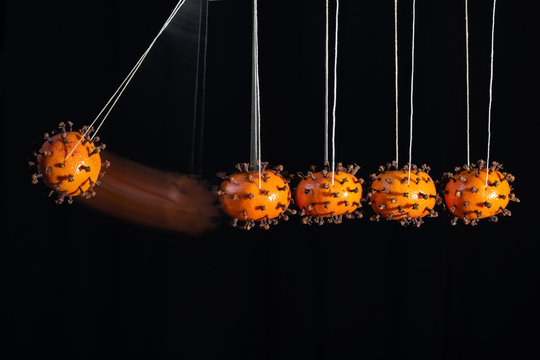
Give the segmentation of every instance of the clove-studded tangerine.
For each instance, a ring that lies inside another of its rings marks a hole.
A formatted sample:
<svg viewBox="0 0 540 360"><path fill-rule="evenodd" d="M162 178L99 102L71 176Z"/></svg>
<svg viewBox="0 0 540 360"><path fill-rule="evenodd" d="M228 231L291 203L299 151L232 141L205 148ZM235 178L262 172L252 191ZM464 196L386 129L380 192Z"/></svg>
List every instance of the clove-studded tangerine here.
<svg viewBox="0 0 540 360"><path fill-rule="evenodd" d="M299 215L303 216L302 223L310 225L314 223L321 225L325 222L341 223L344 215L347 218L363 217L362 213L357 210L361 205L363 179L357 179L355 176L360 167L357 165L351 165L346 168L343 167L341 163L337 164L336 170L332 175L327 162L321 171L317 172L314 165L306 174L298 173L297 176L301 178L296 189L295 197L297 206L300 211Z"/></svg>
<svg viewBox="0 0 540 360"><path fill-rule="evenodd" d="M399 220L402 225L412 224L419 227L423 222L422 218L426 216L433 217L437 217L438 213L434 210L435 205L441 202L440 198L437 194L436 188L432 179L429 175L430 168L424 164L420 169L415 165L411 165L410 173L407 165L398 170L395 162L379 167L378 173L369 175L372 181L368 194L368 201L375 213L370 219L377 221L381 218L389 220Z"/></svg>
<svg viewBox="0 0 540 360"><path fill-rule="evenodd" d="M40 179L51 189L49 197L56 193L60 196L56 201L59 205L67 198L68 203L73 203L73 197L80 196L84 198L89 198L95 195L94 187L100 183L99 178L103 175L100 151L105 148L105 144L97 145L98 137L90 140L90 132L86 126L78 132L73 130L72 123L68 122L70 131L66 130L66 124L62 122L59 126L60 132L44 133L44 142L37 153L35 153L36 160L28 163L37 167L37 172L32 175L32 183L37 184ZM103 168L109 167L109 162L105 160Z"/></svg>
<svg viewBox="0 0 540 360"><path fill-rule="evenodd" d="M270 225L277 224L279 219L288 220L288 214L296 213L288 208L292 200L290 187L288 182L282 174L283 167L279 166L273 169L267 169L267 163L261 163L261 171L250 169L247 163L236 165L237 172L230 175L223 173L218 174L223 180L217 192L220 201L224 212L233 218L232 225L237 226L241 222L244 229L248 230L252 228L258 223L261 228L268 229Z"/></svg>
<svg viewBox="0 0 540 360"><path fill-rule="evenodd" d="M514 176L505 172L500 172L502 165L494 161L488 170L485 161L479 160L477 165L467 165L455 168L456 174L448 172L443 175L443 180L445 187L443 192L446 206L449 211L453 216L451 224L455 226L460 219L466 224L476 225L480 219L488 218L492 221L498 221L497 214L501 214L508 217L511 213L506 207L510 201L520 202L512 191L512 187L509 183L514 181Z"/></svg>

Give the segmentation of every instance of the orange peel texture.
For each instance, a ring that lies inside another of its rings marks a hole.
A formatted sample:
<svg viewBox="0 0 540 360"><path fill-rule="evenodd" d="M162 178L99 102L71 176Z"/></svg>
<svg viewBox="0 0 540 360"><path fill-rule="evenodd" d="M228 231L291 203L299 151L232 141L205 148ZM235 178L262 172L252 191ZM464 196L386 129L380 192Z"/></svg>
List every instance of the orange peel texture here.
<svg viewBox="0 0 540 360"><path fill-rule="evenodd" d="M369 200L368 203L376 214L369 219L377 221L381 218L389 220L399 220L402 225L407 225L412 224L418 227L422 224L424 217L437 217L438 213L434 209L435 205L441 202L440 198L437 193L434 182L428 173L430 169L428 166L424 165L420 168L412 164L409 181L409 175L408 166L398 170L396 165L393 163L383 167L379 167L378 173L370 175L372 182L367 196Z"/></svg>
<svg viewBox="0 0 540 360"><path fill-rule="evenodd" d="M460 219L466 224L476 225L480 219L488 218L492 221L498 221L497 215L509 216L511 213L506 207L510 201L520 202L513 192L510 183L514 181L514 177L510 174L504 172L500 172L502 165L494 161L488 171L484 160L480 160L477 167L476 165L455 168L455 174L446 172L443 176L443 181L445 184L443 192L446 207L452 216L451 225L456 225ZM487 176L487 187L486 184L486 174Z"/></svg>
<svg viewBox="0 0 540 360"><path fill-rule="evenodd" d="M218 174L223 180L217 192L222 208L232 219L232 225L237 226L239 222L243 222L242 228L248 230L252 228L258 223L261 228L268 229L270 225L277 224L279 219L288 220L288 215L295 212L288 209L291 202L291 190L288 182L282 174L283 167L279 166L274 169L267 169L267 163L263 164L260 175L258 170L249 170L249 163L236 165L238 171L230 175L223 173Z"/></svg>
<svg viewBox="0 0 540 360"><path fill-rule="evenodd" d="M335 173L333 174L334 182L332 185L332 173L326 163L322 171L316 172L315 166L312 166L310 171L305 174L299 173L296 175L301 179L296 189L295 194L296 204L300 212L299 213L302 217L302 223L310 225L314 223L321 225L325 222L341 223L344 216L350 219L357 217L360 218L364 215L358 210L361 206L363 179L357 179L355 176L360 167L357 165L352 165L345 168L340 164L337 165Z"/></svg>
<svg viewBox="0 0 540 360"><path fill-rule="evenodd" d="M68 132L64 123L59 124L60 133L44 134L45 141L36 154L36 162L30 163L37 166L37 173L32 174L32 183L37 184L41 179L51 190L49 197L56 193L60 196L55 200L58 204L63 203L65 198L71 203L72 197L79 196L89 198L95 195L94 187L99 184L99 179L102 175L102 165L100 151L105 148L105 144L97 145L98 138L89 141L89 133L85 139L83 134L88 128L84 128L78 132L72 130L72 123L68 122L70 128ZM108 161L103 164L104 169L110 165Z"/></svg>

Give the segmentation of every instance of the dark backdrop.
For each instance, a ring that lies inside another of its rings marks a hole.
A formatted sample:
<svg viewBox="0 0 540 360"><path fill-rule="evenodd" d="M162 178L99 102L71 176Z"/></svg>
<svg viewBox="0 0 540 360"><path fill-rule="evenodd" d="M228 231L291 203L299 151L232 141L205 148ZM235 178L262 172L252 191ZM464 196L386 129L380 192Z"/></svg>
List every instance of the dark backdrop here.
<svg viewBox="0 0 540 360"><path fill-rule="evenodd" d="M243 232L224 225L205 236L196 238L121 221L77 204L58 207L47 198L45 188L31 185L27 162L41 136L63 120L88 125L154 37L176 1L4 1L0 3L2 154L2 222L0 246L0 306L1 351L10 359L46 358L321 359L409 359L524 358L524 354L538 355L538 239L536 225L538 134L538 10L532 1L498 1L491 156L517 177L515 188L521 203L509 205L513 215L494 224L483 220L478 227L450 226L446 215L428 221L420 228L403 228L392 222L371 223L366 219L319 227L304 227L297 219L265 231ZM324 1L260 1L260 50L263 159L296 172L322 162ZM99 134L112 151L152 167L183 173L190 169L198 5L191 0L154 49ZM394 157L393 1L346 1L342 2L340 37L337 158L345 163L358 162L363 177ZM414 144L413 162L430 164L434 178L465 162L464 14L462 1L419 0L417 18ZM210 4L209 15L206 115L202 171L206 178L249 157L251 3L247 0L226 0ZM471 158L486 158L491 1L471 1ZM401 0L400 9L401 160L407 159L408 136L411 0Z"/></svg>

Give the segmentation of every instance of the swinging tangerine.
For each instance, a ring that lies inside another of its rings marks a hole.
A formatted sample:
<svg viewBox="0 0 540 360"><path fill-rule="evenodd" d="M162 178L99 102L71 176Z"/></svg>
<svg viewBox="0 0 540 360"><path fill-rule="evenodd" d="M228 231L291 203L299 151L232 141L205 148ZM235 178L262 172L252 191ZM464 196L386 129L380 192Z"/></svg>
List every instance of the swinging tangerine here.
<svg viewBox="0 0 540 360"><path fill-rule="evenodd" d="M68 122L71 130L67 131L63 122L59 124L60 132L51 136L47 132L44 136L45 141L36 155L36 163L31 161L31 165L37 165L38 172L32 175L32 183L37 184L40 178L51 189L50 196L56 192L60 197L55 201L60 204L67 197L70 204L73 196L91 197L95 195L94 188L99 182L102 165L100 151L105 148L105 144L96 145L97 138L93 141L81 134L88 129L84 128L79 132L72 130L72 123ZM103 167L110 166L107 160Z"/></svg>

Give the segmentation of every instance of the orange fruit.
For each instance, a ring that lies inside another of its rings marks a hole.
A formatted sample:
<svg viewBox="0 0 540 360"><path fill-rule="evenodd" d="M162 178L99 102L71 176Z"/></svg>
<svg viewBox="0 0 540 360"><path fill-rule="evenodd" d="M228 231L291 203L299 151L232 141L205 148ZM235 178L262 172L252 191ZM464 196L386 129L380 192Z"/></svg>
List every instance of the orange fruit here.
<svg viewBox="0 0 540 360"><path fill-rule="evenodd" d="M264 167L259 175L259 170L253 170L250 171L247 164L243 164L245 171L238 172L228 176L223 174L220 176L224 179L221 184L217 193L223 209L226 214L233 218L232 224L236 226L239 220L244 222L244 229L249 229L255 226L256 221L263 228L268 228L270 224L276 224L278 219L283 219L287 221L288 217L285 213L290 204L291 198L291 191L287 181L280 173L282 167L278 167L279 170L269 170ZM237 167L241 169L241 165Z"/></svg>
<svg viewBox="0 0 540 360"><path fill-rule="evenodd" d="M80 132L74 131L66 131L63 123L59 124L62 132L52 136L45 134L45 141L39 150L37 156L37 165L38 173L32 175L33 183L37 183L40 177L48 187L52 189L51 196L53 192L59 193L60 197L57 201L59 203L63 202L64 198L76 196L90 197L94 195L94 187L98 180L102 166L100 152L104 148L104 144L98 146L92 141L86 139L80 140L84 137ZM71 153L67 158L65 157Z"/></svg>
<svg viewBox="0 0 540 360"><path fill-rule="evenodd" d="M493 221L497 221L496 215L500 213L507 215L512 214L506 208L510 200L519 201L511 191L511 186L509 182L515 180L511 174L501 173L499 170L503 167L495 161L489 171L485 166L485 162L479 161L479 167L473 166L465 166L465 168L456 168L457 174L446 173L444 174L446 184L443 192L446 205L450 213L454 216L451 222L454 226L460 218L467 224L477 225L478 219L489 218ZM486 183L486 174L487 176L487 186Z"/></svg>
<svg viewBox="0 0 540 360"><path fill-rule="evenodd" d="M327 222L341 223L343 215L349 218L362 217L362 214L356 210L361 207L362 189L363 180L355 178L355 174L359 167L349 167L349 172L338 163L338 167L334 174L334 182L332 185L332 172L328 171L328 167L319 172L308 172L307 175L299 174L302 178L296 189L296 203L301 215L304 216L303 221L304 224L311 224L314 222L322 225L326 219Z"/></svg>
<svg viewBox="0 0 540 360"><path fill-rule="evenodd" d="M439 199L437 193L435 185L432 179L428 174L429 168L425 165L420 169L413 165L409 178L409 172L406 166L402 170L392 169L390 163L385 170L382 166L379 169L379 173L370 175L372 182L368 194L369 203L374 211L376 215L370 218L378 221L381 217L390 220L400 220L402 225L412 223L419 227L422 223L422 218L426 216L435 217L438 215L434 208Z"/></svg>

